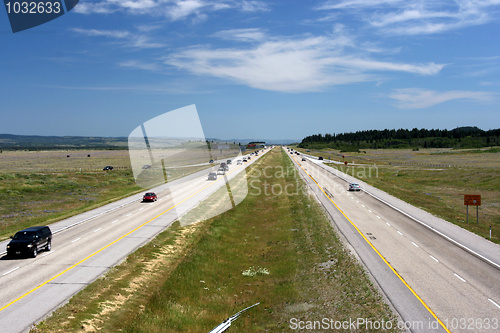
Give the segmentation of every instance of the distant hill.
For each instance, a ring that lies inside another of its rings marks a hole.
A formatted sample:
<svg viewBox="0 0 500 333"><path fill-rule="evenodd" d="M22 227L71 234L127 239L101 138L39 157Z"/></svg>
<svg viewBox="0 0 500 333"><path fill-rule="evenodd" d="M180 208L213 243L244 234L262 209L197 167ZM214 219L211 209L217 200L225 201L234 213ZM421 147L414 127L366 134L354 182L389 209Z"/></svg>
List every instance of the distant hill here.
<svg viewBox="0 0 500 333"><path fill-rule="evenodd" d="M49 150L72 149L128 149L128 137L95 137L73 136L46 136L24 135L0 134L0 150ZM234 143L240 143L243 145L253 141L264 142L268 144L278 143L281 144L297 142L300 140L271 140L249 139L230 139L224 140L212 138L207 138L209 141Z"/></svg>
<svg viewBox="0 0 500 333"><path fill-rule="evenodd" d="M343 151L357 151L361 149L396 148L476 148L500 145L500 129L484 131L476 127L459 127L452 130L426 129L394 129L358 131L353 133L325 134L312 135L304 138L298 146L302 148L313 148L317 149L326 148L331 148Z"/></svg>
<svg viewBox="0 0 500 333"><path fill-rule="evenodd" d="M22 135L0 134L0 149L13 150L38 150L42 149L46 150L63 149L127 149L128 139L127 137L118 137L114 138L100 137L61 136L38 136Z"/></svg>

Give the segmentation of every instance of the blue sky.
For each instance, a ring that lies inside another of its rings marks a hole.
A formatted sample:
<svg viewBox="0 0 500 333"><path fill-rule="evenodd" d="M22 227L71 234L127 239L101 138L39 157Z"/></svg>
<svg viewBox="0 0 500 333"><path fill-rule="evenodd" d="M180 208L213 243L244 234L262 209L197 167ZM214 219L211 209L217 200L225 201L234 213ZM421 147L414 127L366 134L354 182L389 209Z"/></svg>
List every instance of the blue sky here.
<svg viewBox="0 0 500 333"><path fill-rule="evenodd" d="M144 0L82 0L70 13L38 27L12 34L4 7L0 16L0 116L0 133L37 135L126 136L141 123L171 110L195 104L206 136L220 138L299 139L312 134L388 128L454 128L458 126L477 126L485 130L500 127L500 0L332 0L328 1Z"/></svg>

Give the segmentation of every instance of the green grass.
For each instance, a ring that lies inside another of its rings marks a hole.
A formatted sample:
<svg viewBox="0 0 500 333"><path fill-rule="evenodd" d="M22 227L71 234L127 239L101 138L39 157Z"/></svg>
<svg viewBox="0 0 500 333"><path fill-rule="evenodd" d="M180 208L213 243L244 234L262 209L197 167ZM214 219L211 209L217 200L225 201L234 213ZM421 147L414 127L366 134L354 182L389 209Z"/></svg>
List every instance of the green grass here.
<svg viewBox="0 0 500 333"><path fill-rule="evenodd" d="M394 316L355 258L343 246L318 203L309 194L286 154L275 149L251 166L248 176L252 185L246 199L233 209L211 219L185 227L175 226L167 230L96 282L71 299L68 305L61 308L35 328L32 332L68 332L94 329L109 332L207 332L227 318L245 307L260 302L258 306L249 310L232 325L230 331L239 332L269 331L274 332L290 331L290 320L295 317L304 320L321 320L325 318L342 321L359 318L378 320L395 320ZM270 274L246 274L252 269ZM293 196L280 191L286 187ZM112 303L119 304L110 310Z"/></svg>

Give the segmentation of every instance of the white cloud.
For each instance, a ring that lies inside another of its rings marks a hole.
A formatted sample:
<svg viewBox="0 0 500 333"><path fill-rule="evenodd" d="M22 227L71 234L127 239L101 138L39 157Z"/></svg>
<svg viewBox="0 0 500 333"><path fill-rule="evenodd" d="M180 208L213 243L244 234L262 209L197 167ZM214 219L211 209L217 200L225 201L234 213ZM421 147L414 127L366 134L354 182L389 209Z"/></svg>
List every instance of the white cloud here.
<svg viewBox="0 0 500 333"><path fill-rule="evenodd" d="M396 89L389 97L397 101L397 107L404 109L417 109L426 108L449 101L458 100L467 100L479 102L487 102L491 101L496 97L496 93L476 91L463 91L457 90L453 91L441 92L426 89L412 88L407 88L403 89Z"/></svg>
<svg viewBox="0 0 500 333"><path fill-rule="evenodd" d="M128 31L124 30L107 30L91 29L73 28L72 31L88 36L95 37L107 37L115 39L122 40L123 45L126 46L139 49L158 48L165 47L165 44L151 41L150 37L144 34L132 33Z"/></svg>
<svg viewBox="0 0 500 333"><path fill-rule="evenodd" d="M253 41L263 41L266 37L266 33L260 29L256 28L249 28L247 29L237 29L225 30L217 32L212 36L216 37L229 40L246 41L246 42Z"/></svg>
<svg viewBox="0 0 500 333"><path fill-rule="evenodd" d="M130 32L122 30L109 30L89 29L73 28L72 31L88 36L94 36L107 37L119 39L122 39L130 37Z"/></svg>
<svg viewBox="0 0 500 333"><path fill-rule="evenodd" d="M210 13L230 9L234 9L246 12L268 11L269 7L265 2L250 0L243 1L233 0L102 0L97 2L82 2L75 8L75 12L83 14L104 14L122 11L136 15L146 15L166 17L172 21L185 20L189 18L195 21L205 20Z"/></svg>
<svg viewBox="0 0 500 333"><path fill-rule="evenodd" d="M470 26L481 25L495 20L499 8L500 0L444 0L440 1L432 0L409 1L405 0L342 0L338 1L328 1L317 7L318 10L325 10L343 13L356 13L355 17L361 18L371 26L376 28L385 33L401 35L435 34Z"/></svg>
<svg viewBox="0 0 500 333"><path fill-rule="evenodd" d="M373 73L388 72L403 72L424 75L432 75L438 73L444 66L432 63L426 64L410 64L386 62L374 60L360 50L354 53L347 53L345 49L355 47L355 42L347 36L340 34L334 36L275 38L269 37L255 45L245 48L222 48L216 49L202 46L194 47L172 54L166 58L165 63L198 75L206 75L228 79L254 88L277 91L290 92L319 91L329 86L376 80ZM242 36L242 31L227 31L217 35ZM256 34L261 37L258 30L251 30L251 35ZM342 30L337 29L337 34Z"/></svg>
<svg viewBox="0 0 500 333"><path fill-rule="evenodd" d="M146 63L141 61L133 60L128 60L130 61L125 61L120 63L119 66L124 67L132 68L150 71L157 71L161 70L161 66L156 63Z"/></svg>

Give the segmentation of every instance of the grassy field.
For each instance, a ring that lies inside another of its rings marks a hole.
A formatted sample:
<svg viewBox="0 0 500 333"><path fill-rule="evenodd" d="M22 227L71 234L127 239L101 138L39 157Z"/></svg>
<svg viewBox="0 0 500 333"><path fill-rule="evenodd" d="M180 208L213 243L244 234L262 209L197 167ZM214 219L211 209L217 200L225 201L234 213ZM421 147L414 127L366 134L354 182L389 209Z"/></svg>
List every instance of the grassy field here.
<svg viewBox="0 0 500 333"><path fill-rule="evenodd" d="M53 315L33 328L31 332L88 332L93 331L116 332L207 332L229 317L245 307L261 302L234 322L229 332L251 332L260 331L277 332L290 331L295 319L305 321L321 321L325 318L340 322L363 318L374 321L396 320L360 265L338 238L320 206L309 194L286 154L276 149L251 166L248 173L250 188L247 198L236 207L214 218L185 227L175 224L92 284L71 299L67 305L55 311ZM358 332L371 332L362 326ZM332 329L327 332L345 331Z"/></svg>
<svg viewBox="0 0 500 333"><path fill-rule="evenodd" d="M360 179L390 194L446 220L456 224L481 236L489 239L490 225L492 229L492 241L500 244L500 148L493 148L458 150L451 149L389 150L369 150L359 153L342 153L331 150L310 152L314 155L337 161L348 161L348 166L331 164L331 166ZM476 207L469 206L469 223L466 222L466 206L464 206L464 194L481 194L482 204L479 208L479 224L476 223Z"/></svg>
<svg viewBox="0 0 500 333"><path fill-rule="evenodd" d="M45 225L97 207L119 199L145 190L136 185L131 167L128 151L116 150L111 150L79 151L3 151L0 155L0 240L6 239L17 231L27 227L40 224ZM206 165L189 168L167 169L167 179L172 180L208 167ZM105 171L101 170L108 164L115 168L111 171Z"/></svg>

